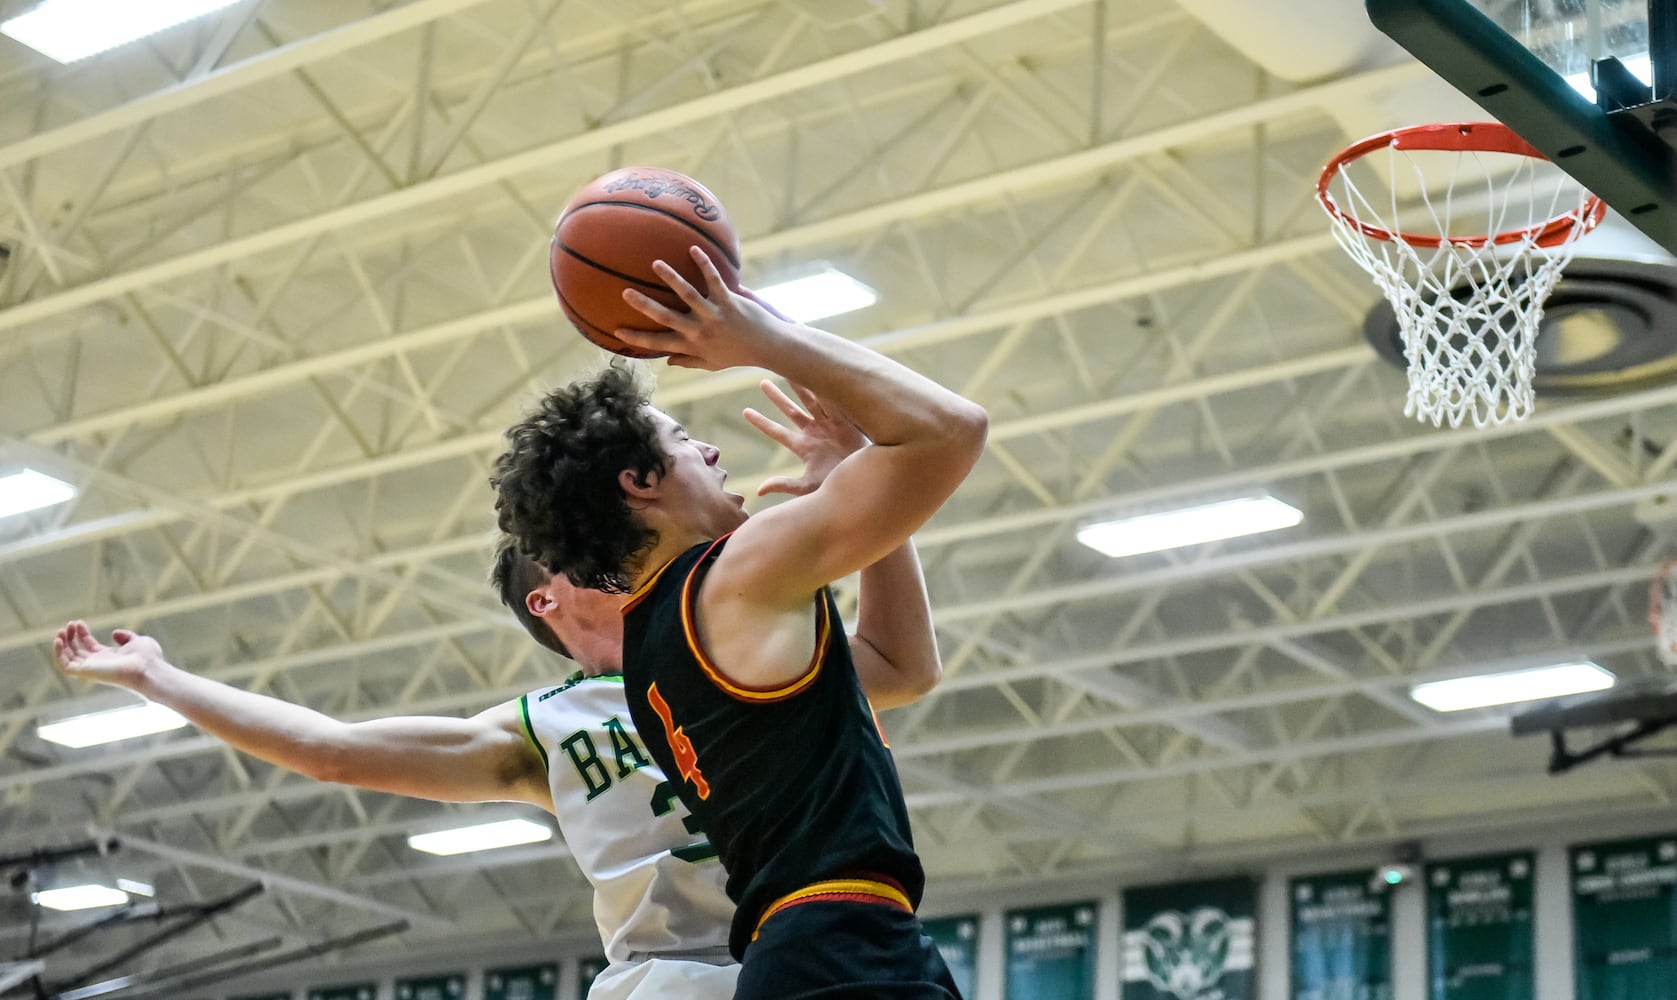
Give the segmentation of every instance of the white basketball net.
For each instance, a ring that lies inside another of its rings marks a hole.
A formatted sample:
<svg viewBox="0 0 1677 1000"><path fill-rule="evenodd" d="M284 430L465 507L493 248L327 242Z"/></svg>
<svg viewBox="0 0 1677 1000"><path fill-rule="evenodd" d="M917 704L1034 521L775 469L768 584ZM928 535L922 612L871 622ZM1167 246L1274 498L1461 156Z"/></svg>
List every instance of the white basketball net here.
<svg viewBox="0 0 1677 1000"><path fill-rule="evenodd" d="M1661 661L1667 665L1677 667L1677 559L1664 564L1650 586L1650 607L1649 616L1656 633L1656 652Z"/></svg>
<svg viewBox="0 0 1677 1000"><path fill-rule="evenodd" d="M1409 384L1404 414L1437 426L1459 427L1469 418L1476 428L1522 420L1532 412L1536 338L1544 303L1574 251L1574 239L1589 227L1575 225L1563 243L1547 249L1538 245L1535 232L1502 245L1471 245L1466 239L1534 227L1563 213L1588 214L1587 195L1547 161L1500 153L1406 151L1387 146L1384 151L1391 178L1409 170L1428 192L1421 164L1436 189L1442 164L1451 163L1443 192L1423 195L1427 236L1444 237L1437 247L1414 246L1404 240L1370 234L1330 212L1337 241L1374 280L1395 311L1402 336ZM1383 155L1375 151L1339 170L1328 193L1344 215L1396 234L1400 212L1395 192L1379 208L1358 188L1352 175L1362 161ZM1481 181L1487 196L1469 200L1457 196L1458 179ZM1578 206L1569 213L1566 205L1575 196Z"/></svg>

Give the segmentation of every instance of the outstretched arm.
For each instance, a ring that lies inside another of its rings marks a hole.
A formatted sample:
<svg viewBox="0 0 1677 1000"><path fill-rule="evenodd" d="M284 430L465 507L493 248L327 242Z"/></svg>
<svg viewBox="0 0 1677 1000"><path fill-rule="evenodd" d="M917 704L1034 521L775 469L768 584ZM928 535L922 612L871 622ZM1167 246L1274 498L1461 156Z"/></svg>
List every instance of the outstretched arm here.
<svg viewBox="0 0 1677 1000"><path fill-rule="evenodd" d="M888 709L909 703L929 692L941 678L942 668L918 557L910 540L860 572L861 589L856 630L850 635L852 656L861 686L875 709ZM776 492L802 497L818 488L835 466L869 442L854 424L825 405L817 395L800 385L792 385L802 405L785 394L772 382L765 380L759 386L792 425L786 428L753 408L745 411L747 421L805 462L800 477L774 477L758 488L758 496Z"/></svg>
<svg viewBox="0 0 1677 1000"><path fill-rule="evenodd" d="M114 646L101 644L82 621L72 621L57 633L53 648L62 673L126 688L180 713L200 729L257 758L314 779L438 801L523 801L553 810L541 757L522 733L517 702L508 702L467 719L411 716L346 723L307 708L194 675L169 663L155 639L118 628L113 634Z"/></svg>

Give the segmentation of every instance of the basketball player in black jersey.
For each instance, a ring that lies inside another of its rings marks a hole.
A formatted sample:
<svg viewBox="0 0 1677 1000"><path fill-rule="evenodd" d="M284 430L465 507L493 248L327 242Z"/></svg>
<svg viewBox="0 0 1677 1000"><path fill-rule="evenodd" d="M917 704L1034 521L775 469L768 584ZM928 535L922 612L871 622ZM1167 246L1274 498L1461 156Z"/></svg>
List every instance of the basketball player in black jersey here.
<svg viewBox="0 0 1677 1000"><path fill-rule="evenodd" d="M704 254L693 248L706 288L700 293L661 261L654 268L691 311L677 314L632 291L625 298L667 331L616 331L627 344L668 355L674 365L712 370L758 365L794 383L806 407L848 418L868 440L807 493L747 519L742 498L726 491L718 453L650 404L628 370L618 367L555 391L508 433L510 446L494 469L500 522L532 557L584 586L631 594L625 606L624 673L631 712L644 740L722 856L736 908L730 947L743 962L737 997L954 997L955 984L914 914L924 883L894 765L857 679L885 671L896 656L937 655L919 565L908 539L958 487L982 452L987 422L983 409L873 351L777 316L750 295L728 291ZM859 570L862 588L855 642L846 641L827 584ZM888 584L899 592L907 580L919 601L869 599Z"/></svg>

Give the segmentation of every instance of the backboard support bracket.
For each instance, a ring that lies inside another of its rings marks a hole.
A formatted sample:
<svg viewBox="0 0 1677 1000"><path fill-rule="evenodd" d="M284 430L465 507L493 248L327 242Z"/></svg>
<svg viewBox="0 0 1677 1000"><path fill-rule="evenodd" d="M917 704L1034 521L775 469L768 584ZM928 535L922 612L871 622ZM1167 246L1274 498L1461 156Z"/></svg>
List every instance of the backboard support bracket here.
<svg viewBox="0 0 1677 1000"><path fill-rule="evenodd" d="M1606 739L1590 747L1579 750L1568 750L1564 729L1557 728L1550 731L1552 752L1548 768L1549 775L1559 774L1605 755L1616 759L1677 756L1677 748L1639 749L1633 745L1664 730L1677 725L1677 719L1651 720L1640 723L1627 732Z"/></svg>

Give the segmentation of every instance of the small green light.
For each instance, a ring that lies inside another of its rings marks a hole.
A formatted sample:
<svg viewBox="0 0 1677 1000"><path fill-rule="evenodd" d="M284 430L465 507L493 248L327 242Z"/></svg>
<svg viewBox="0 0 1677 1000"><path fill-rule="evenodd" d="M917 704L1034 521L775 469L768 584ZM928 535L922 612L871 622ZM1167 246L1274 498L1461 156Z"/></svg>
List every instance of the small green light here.
<svg viewBox="0 0 1677 1000"><path fill-rule="evenodd" d="M1399 884L1404 880L1404 876L1402 872L1395 869L1389 869L1384 873L1384 877L1386 884L1395 886Z"/></svg>

